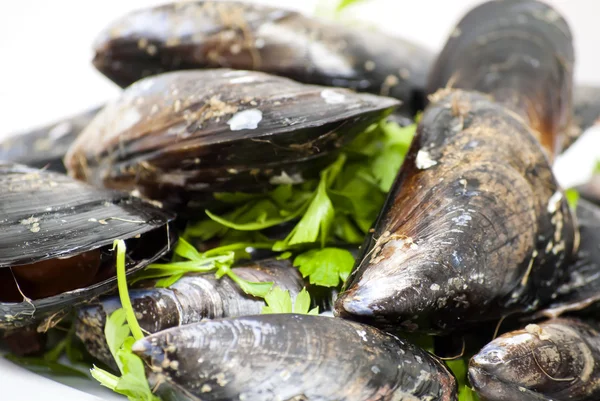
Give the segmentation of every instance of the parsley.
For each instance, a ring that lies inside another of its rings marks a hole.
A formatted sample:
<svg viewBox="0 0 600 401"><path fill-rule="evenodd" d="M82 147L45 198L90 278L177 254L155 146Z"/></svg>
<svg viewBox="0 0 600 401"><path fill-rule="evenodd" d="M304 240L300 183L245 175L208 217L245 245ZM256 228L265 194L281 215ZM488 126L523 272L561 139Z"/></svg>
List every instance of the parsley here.
<svg viewBox="0 0 600 401"><path fill-rule="evenodd" d="M127 288L125 262L126 246L124 240L115 240L113 247L117 249L116 261L117 279L120 299L123 307L112 313L107 320L104 333L111 353L121 373L121 378L95 366L91 370L92 377L103 385L120 394L127 396L130 401L161 401L151 391L146 377L143 361L132 352L132 347L136 340L143 338L144 336L135 316L135 312L132 307ZM189 247L187 251L192 251Z"/></svg>
<svg viewBox="0 0 600 401"><path fill-rule="evenodd" d="M305 288L298 294L292 306L292 301L288 290L284 290L279 287L274 287L265 297L266 306L264 306L261 313L264 314L287 313L318 315L318 307L310 309L311 301L310 296Z"/></svg>
<svg viewBox="0 0 600 401"><path fill-rule="evenodd" d="M347 278L354 262L350 252L331 247L341 242L345 244L360 244L371 227L385 201L386 196L396 176L413 139L416 125L401 127L391 122L382 121L373 125L360 134L345 148L336 161L322 171L319 180L311 181L298 185L281 185L265 194L223 193L214 196L230 209L219 215L207 210L208 219L189 225L183 237L204 240L216 238L231 245L243 243L253 247L257 242L262 249L270 249L277 253L283 252L287 258L291 252L296 254L295 265L300 267L303 275L309 278L310 283L327 287L336 286ZM289 222L297 222L286 236L278 241L269 241L262 231ZM203 272L225 264L229 266L238 258L216 251L212 256L219 258L211 261L207 260ZM184 262L174 262L168 265L151 265L149 271L161 271L164 276L183 272L178 270Z"/></svg>
<svg viewBox="0 0 600 401"><path fill-rule="evenodd" d="M593 173L594 175L599 174L600 174L600 160L596 160L595 167L594 165Z"/></svg>
<svg viewBox="0 0 600 401"><path fill-rule="evenodd" d="M309 277L310 283L326 287L338 287L340 279L345 282L351 271L355 260L351 253L347 250L335 248L325 248L321 249L314 249L297 256L294 261L294 266L298 267L303 277Z"/></svg>
<svg viewBox="0 0 600 401"><path fill-rule="evenodd" d="M188 242L184 238L180 238L174 252L176 259L187 259L182 261L175 261L165 264L150 264L138 279L164 277L157 282L157 287L166 287L171 285L188 272L209 272L214 271L217 278L227 276L233 281L247 294L262 298L266 295L272 286L273 282L251 282L238 277L231 268L234 262L244 257L249 257L246 251L247 247L271 249L272 243L239 243L222 246L200 253Z"/></svg>
<svg viewBox="0 0 600 401"><path fill-rule="evenodd" d="M446 364L455 376L457 381L458 387L458 401L478 401L479 399L475 392L471 388L468 383L467 375L468 373L468 358L462 358L460 359L446 361Z"/></svg>
<svg viewBox="0 0 600 401"><path fill-rule="evenodd" d="M580 198L580 194L579 193L576 189L572 188L565 190L565 196L570 207L573 211L575 211L577 207L578 202Z"/></svg>

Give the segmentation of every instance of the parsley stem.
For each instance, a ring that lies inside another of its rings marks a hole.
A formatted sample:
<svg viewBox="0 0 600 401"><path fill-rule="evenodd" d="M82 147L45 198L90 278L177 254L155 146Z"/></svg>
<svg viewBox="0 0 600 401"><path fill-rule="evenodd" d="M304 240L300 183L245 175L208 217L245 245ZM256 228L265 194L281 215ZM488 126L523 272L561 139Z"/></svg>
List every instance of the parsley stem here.
<svg viewBox="0 0 600 401"><path fill-rule="evenodd" d="M118 290L122 306L125 311L127 323L135 340L139 340L145 337L144 336L135 315L128 292L126 274L125 261L126 246L124 240L114 240L113 249L117 247L117 257L116 266Z"/></svg>

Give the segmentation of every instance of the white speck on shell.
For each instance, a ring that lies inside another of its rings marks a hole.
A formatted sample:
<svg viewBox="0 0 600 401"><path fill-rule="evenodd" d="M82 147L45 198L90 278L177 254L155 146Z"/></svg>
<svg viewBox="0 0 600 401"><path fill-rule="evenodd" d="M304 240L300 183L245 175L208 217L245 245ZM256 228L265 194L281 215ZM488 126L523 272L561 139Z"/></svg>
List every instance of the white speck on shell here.
<svg viewBox="0 0 600 401"><path fill-rule="evenodd" d="M428 151L422 149L418 151L415 162L416 163L416 167L422 170L429 168L437 164L437 161L433 160L430 155Z"/></svg>
<svg viewBox="0 0 600 401"><path fill-rule="evenodd" d="M251 83L256 81L256 77L252 75L246 75L248 76L243 76L234 78L229 81L231 82L229 83L234 84Z"/></svg>
<svg viewBox="0 0 600 401"><path fill-rule="evenodd" d="M249 109L237 113L232 116L227 122L227 123L232 131L236 131L248 129L256 129L261 120L263 116L261 111L257 109Z"/></svg>
<svg viewBox="0 0 600 401"><path fill-rule="evenodd" d="M346 99L345 95L334 90L330 89L325 89L321 91L321 96L325 101L328 104L338 104L343 103L347 100Z"/></svg>
<svg viewBox="0 0 600 401"><path fill-rule="evenodd" d="M548 202L547 209L548 213L554 214L559 208L562 200L563 195L560 191L556 191L550 198Z"/></svg>
<svg viewBox="0 0 600 401"><path fill-rule="evenodd" d="M430 288L433 291L438 291L440 290L440 286L437 284L435 283L431 285Z"/></svg>
<svg viewBox="0 0 600 401"><path fill-rule="evenodd" d="M290 176L284 171L282 171L281 175L270 177L269 183L273 185L277 185L298 184L304 182L302 175L298 173L293 174Z"/></svg>

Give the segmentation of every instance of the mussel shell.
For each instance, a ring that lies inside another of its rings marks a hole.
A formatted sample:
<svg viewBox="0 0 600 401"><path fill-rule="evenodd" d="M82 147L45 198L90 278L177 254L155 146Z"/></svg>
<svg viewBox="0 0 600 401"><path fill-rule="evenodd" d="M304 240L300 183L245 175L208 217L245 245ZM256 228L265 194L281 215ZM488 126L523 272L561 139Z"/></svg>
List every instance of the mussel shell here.
<svg viewBox="0 0 600 401"><path fill-rule="evenodd" d="M156 387L156 392L163 400L206 400L243 399L256 401L287 400L338 400L342 401L385 400L446 401L457 400L455 379L441 361L406 341L384 333L372 327L331 317L288 314L272 314L208 321L166 330L142 339L133 345L133 351L146 361L149 384Z"/></svg>
<svg viewBox="0 0 600 401"><path fill-rule="evenodd" d="M444 90L437 93L423 115L417 133L394 185L357 262L336 303L336 312L341 316L366 322L390 329L444 333L518 312L535 310L550 299L556 288L565 278L565 267L575 249L575 231L570 209L558 186L544 152L525 122L519 116L481 94L459 90Z"/></svg>
<svg viewBox="0 0 600 401"><path fill-rule="evenodd" d="M565 283L558 287L550 304L538 313L547 317L554 318L569 312L577 312L592 316L597 315L600 298L600 207L580 198L576 210L580 241L579 248L574 262L567 269L568 277Z"/></svg>
<svg viewBox="0 0 600 401"><path fill-rule="evenodd" d="M600 121L600 87L596 86L579 85L575 87L573 95L574 117L574 121L583 131L596 124Z"/></svg>
<svg viewBox="0 0 600 401"><path fill-rule="evenodd" d="M115 21L100 34L95 43L94 65L111 80L124 87L146 76L175 70L219 67L262 71L310 84L344 87L399 98L403 103L400 110L412 116L418 110L422 110L425 101L424 90L428 70L433 60L433 53L417 44L370 29L313 19L294 11L238 1L195 1L183 3L172 3L132 12Z"/></svg>
<svg viewBox="0 0 600 401"><path fill-rule="evenodd" d="M199 322L204 319L210 319L260 314L265 304L263 300L247 295L232 281L226 276L220 279L216 278L213 272L201 274L188 274L167 288L153 288L156 280L146 280L137 284L128 291L141 328L149 333L154 333L173 327ZM101 297L98 302L80 308L77 313L76 334L82 341L90 354L110 366L114 365L114 360L107 345L104 330L107 317L122 306L118 295ZM275 286L288 291L293 300L302 289L303 281L298 271L289 260L268 259L233 268L233 271L242 279L253 282L273 282Z"/></svg>
<svg viewBox="0 0 600 401"><path fill-rule="evenodd" d="M34 169L16 164L0 163L0 225L2 229L0 235L0 272L6 273L16 267L27 270L33 263L68 258L112 245L115 239L127 240L128 248L127 268L130 275L165 254L172 240L169 236L168 224L173 216L126 194L94 188L58 173ZM91 285L45 298L0 303L0 328L11 328L39 321L47 316L111 290L116 286L116 279L113 275ZM3 279L13 276L4 274Z"/></svg>
<svg viewBox="0 0 600 401"><path fill-rule="evenodd" d="M538 324L530 324L526 328L504 334L487 345L471 359L469 370L470 382L484 401L594 401L600 398L600 327L595 323L571 319L554 319Z"/></svg>
<svg viewBox="0 0 600 401"><path fill-rule="evenodd" d="M62 161L67 151L77 136L93 118L101 108L96 107L79 114L31 131L11 136L0 143L0 160L15 162L32 167L65 173L66 171Z"/></svg>
<svg viewBox="0 0 600 401"><path fill-rule="evenodd" d="M572 118L572 100L574 55L572 34L564 18L552 7L536 0L496 0L483 3L466 14L455 28L431 70L427 91L431 93L447 86L486 93L524 117L551 157L560 151L561 145Z"/></svg>
<svg viewBox="0 0 600 401"><path fill-rule="evenodd" d="M257 72L218 69L170 72L141 80L125 90L121 98L105 107L82 133L66 155L65 163L71 175L100 186L139 191L142 195L177 207L217 191L249 190L271 184L286 172L286 176L302 181L309 172L318 177L319 169L331 162L338 149L371 124L386 116L399 103L395 99L355 93L346 89L320 87L301 84L288 79Z"/></svg>

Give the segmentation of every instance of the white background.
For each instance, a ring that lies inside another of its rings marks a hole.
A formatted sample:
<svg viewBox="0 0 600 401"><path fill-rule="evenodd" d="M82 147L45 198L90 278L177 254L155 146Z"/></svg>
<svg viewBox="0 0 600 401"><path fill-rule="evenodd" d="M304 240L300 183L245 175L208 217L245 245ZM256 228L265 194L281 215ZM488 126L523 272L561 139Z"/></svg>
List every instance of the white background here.
<svg viewBox="0 0 600 401"><path fill-rule="evenodd" d="M92 68L91 62L92 56L91 45L96 35L112 20L131 10L164 2L153 0L0 0L0 137L50 122L104 102L118 95L119 89ZM434 50L440 49L454 24L473 5L482 2L477 0L374 0L352 9L348 16L374 22L382 29L420 43ZM577 61L575 72L577 82L600 84L600 22L600 0L554 0L548 2L556 7L567 19L574 35ZM9 363L0 360L0 401L55 401L85 401L94 399L51 381L29 374ZM557 174L564 185L576 182L576 177L584 178L595 157L600 157L600 130L590 130L585 138L576 146L571 154L557 163ZM264 0L260 2L300 9L312 14L317 0ZM97 388L92 384L96 394L109 394Z"/></svg>

